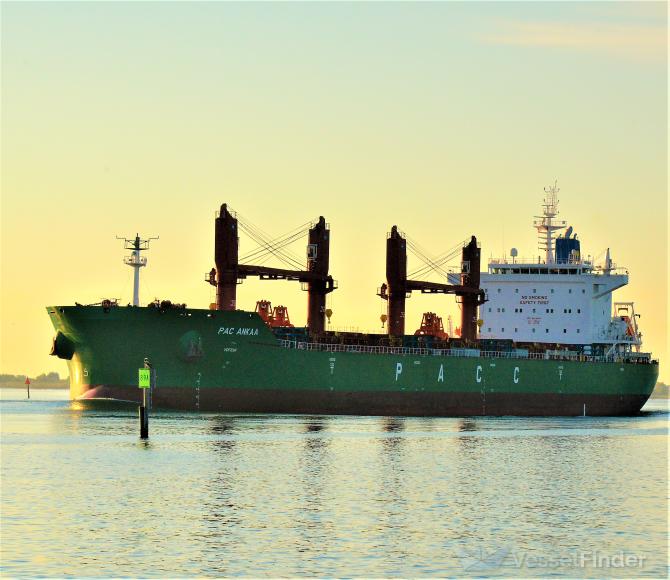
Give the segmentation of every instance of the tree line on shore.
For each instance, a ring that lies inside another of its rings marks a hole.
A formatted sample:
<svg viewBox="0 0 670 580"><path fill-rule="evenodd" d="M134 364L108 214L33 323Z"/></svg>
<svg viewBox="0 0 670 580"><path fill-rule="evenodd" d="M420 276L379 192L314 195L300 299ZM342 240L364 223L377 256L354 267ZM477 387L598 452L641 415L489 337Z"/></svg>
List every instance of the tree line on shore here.
<svg viewBox="0 0 670 580"><path fill-rule="evenodd" d="M51 372L47 373L43 373L35 377L29 377L32 388L65 388L69 387L69 377L61 378L57 372ZM25 388L25 381L28 375L0 374L0 387L7 388L12 388L16 387Z"/></svg>
<svg viewBox="0 0 670 580"><path fill-rule="evenodd" d="M666 384L663 382L659 381L656 385L654 390L651 396L654 398L670 398L670 385Z"/></svg>

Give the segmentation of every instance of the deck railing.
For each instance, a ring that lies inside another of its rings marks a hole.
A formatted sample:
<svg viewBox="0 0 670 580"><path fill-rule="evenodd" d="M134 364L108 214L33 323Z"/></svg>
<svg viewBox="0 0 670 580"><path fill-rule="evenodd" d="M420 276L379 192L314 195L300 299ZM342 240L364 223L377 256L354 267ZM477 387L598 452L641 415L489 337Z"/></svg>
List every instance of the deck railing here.
<svg viewBox="0 0 670 580"><path fill-rule="evenodd" d="M568 361L622 363L639 363L644 364L656 362L644 353L634 353L628 356L596 356L573 353L559 354L539 353L526 353L494 351L484 351L476 349L440 349L355 345L315 343L292 340L279 339L278 343L282 348L310 351L355 353L368 354L384 354L451 357L464 358L497 358Z"/></svg>

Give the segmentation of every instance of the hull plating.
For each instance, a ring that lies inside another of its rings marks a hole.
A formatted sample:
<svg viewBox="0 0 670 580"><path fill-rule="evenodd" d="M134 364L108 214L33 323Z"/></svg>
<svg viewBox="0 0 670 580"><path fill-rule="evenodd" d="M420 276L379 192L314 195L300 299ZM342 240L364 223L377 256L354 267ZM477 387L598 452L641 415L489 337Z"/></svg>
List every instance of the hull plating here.
<svg viewBox="0 0 670 580"><path fill-rule="evenodd" d="M325 392L321 390L257 389L236 389L224 388L201 390L178 387L159 387L153 393L153 405L159 408L209 412L298 414L453 417L470 416L612 416L637 414L648 398L643 395L614 396L594 395L520 394L512 393L487 395L469 392L439 393L400 393L391 391L371 394L364 392ZM114 399L119 401L140 403L141 395L136 388L117 386L96 386L88 389L81 395L81 399Z"/></svg>
<svg viewBox="0 0 670 580"><path fill-rule="evenodd" d="M51 307L49 312L55 327L74 345L74 356L69 360L72 398L108 398L138 401L137 370L148 356L157 372L157 387L152 398L156 407L201 411L328 414L436 416L527 415L531 416L626 415L637 413L648 399L658 377L658 365L475 357L313 351L283 348L256 314L245 312L212 312L201 310L161 310L146 308Z"/></svg>

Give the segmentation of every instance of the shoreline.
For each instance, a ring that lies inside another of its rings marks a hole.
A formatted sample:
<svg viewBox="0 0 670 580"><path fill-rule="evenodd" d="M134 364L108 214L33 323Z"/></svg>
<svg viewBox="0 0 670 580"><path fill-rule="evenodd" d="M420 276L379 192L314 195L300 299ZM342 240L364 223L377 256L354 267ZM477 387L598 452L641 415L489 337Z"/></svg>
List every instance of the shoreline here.
<svg viewBox="0 0 670 580"><path fill-rule="evenodd" d="M36 385L31 383L30 388L32 390L69 390L69 385ZM0 388L5 389L27 390L27 385L0 385Z"/></svg>

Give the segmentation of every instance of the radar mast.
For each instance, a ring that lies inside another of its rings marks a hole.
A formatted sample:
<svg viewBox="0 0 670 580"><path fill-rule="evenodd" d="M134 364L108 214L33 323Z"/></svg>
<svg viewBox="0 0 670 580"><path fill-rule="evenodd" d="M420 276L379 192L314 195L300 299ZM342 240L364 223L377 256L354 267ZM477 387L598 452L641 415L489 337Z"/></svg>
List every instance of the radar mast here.
<svg viewBox="0 0 670 580"><path fill-rule="evenodd" d="M567 222L555 219L559 213L558 208L558 193L561 189L557 187L557 181L556 179L554 185L544 188L545 195L542 206L543 212L543 216L536 216L533 226L538 230L538 237L539 249L545 251L545 257L546 263L554 263L553 244L553 232L565 228Z"/></svg>
<svg viewBox="0 0 670 580"><path fill-rule="evenodd" d="M133 300L133 306L139 306L139 285L140 275L139 277L140 268L146 266L148 258L141 256L141 252L149 249L150 241L159 239L159 237L152 237L145 239L141 239L137 233L136 237L132 239L116 236L116 239L124 240L124 249L132 251L131 255L124 257L124 263L134 269Z"/></svg>

